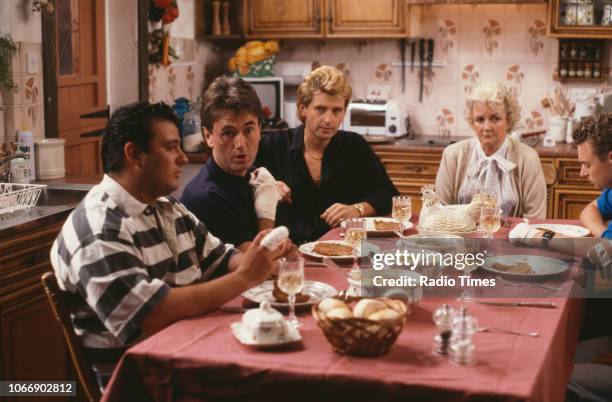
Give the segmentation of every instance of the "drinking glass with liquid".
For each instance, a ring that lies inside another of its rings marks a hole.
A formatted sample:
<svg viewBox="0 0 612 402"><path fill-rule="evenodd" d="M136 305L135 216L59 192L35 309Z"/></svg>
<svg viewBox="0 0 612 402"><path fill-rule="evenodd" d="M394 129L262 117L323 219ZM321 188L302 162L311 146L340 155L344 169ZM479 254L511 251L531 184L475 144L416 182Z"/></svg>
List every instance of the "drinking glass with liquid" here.
<svg viewBox="0 0 612 402"><path fill-rule="evenodd" d="M305 282L304 275L304 259L300 257L290 258L291 259L283 258L279 260L278 281L278 285L281 290L288 295L290 311L288 319L288 322L296 327L301 325L295 314L295 299L297 294L302 291Z"/></svg>
<svg viewBox="0 0 612 402"><path fill-rule="evenodd" d="M394 196L392 199L392 218L396 220L400 225L400 233L403 234L412 216L411 198L408 196L399 195L401 196Z"/></svg>
<svg viewBox="0 0 612 402"><path fill-rule="evenodd" d="M479 224L479 230L484 233L484 237L488 239L492 239L494 233L500 229L501 225L501 210L497 207L482 207L481 210Z"/></svg>

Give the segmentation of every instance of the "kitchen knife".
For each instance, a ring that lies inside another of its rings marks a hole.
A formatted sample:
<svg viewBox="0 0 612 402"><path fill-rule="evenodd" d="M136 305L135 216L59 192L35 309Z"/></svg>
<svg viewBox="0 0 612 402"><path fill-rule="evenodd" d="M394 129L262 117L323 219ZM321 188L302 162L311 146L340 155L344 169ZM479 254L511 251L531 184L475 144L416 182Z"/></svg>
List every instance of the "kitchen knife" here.
<svg viewBox="0 0 612 402"><path fill-rule="evenodd" d="M423 94L423 82L424 76L423 78L424 72L423 70L424 66L425 50L426 40L424 39L420 39L419 42L419 102L422 102Z"/></svg>
<svg viewBox="0 0 612 402"><path fill-rule="evenodd" d="M414 68L415 59L416 47L416 41L412 40L410 44L411 48L410 53L411 51L411 60L410 69L411 73L413 72Z"/></svg>
<svg viewBox="0 0 612 402"><path fill-rule="evenodd" d="M496 306L519 307L528 307L549 308L556 308L556 304L553 302L534 302L512 301L494 301L476 300L480 304Z"/></svg>
<svg viewBox="0 0 612 402"><path fill-rule="evenodd" d="M406 69L406 40L407 39L403 38L400 41L400 48L401 70L401 87L402 93L405 93L405 89L406 79L405 75Z"/></svg>
<svg viewBox="0 0 612 402"><path fill-rule="evenodd" d="M432 65L434 53L434 39L428 39L427 42L427 58L429 74L430 78L432 77Z"/></svg>

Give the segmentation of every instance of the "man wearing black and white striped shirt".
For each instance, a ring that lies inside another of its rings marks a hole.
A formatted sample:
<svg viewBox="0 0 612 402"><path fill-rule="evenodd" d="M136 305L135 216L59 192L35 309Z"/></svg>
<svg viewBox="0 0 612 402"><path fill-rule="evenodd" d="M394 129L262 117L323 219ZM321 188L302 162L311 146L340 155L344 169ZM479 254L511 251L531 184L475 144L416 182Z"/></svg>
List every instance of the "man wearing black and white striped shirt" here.
<svg viewBox="0 0 612 402"><path fill-rule="evenodd" d="M180 147L178 120L169 106L144 102L124 106L114 112L105 130L102 146L102 158L105 175L101 183L93 187L81 203L67 219L51 250L51 260L61 289L75 294L83 305L72 321L87 350L121 350L141 337L154 333L178 320L211 311L267 278L274 268L277 259L293 251L295 247L286 239L271 252L259 244L265 232L259 233L245 253L241 253L209 233L204 224L177 201L167 195L178 188L181 166L188 161Z"/></svg>

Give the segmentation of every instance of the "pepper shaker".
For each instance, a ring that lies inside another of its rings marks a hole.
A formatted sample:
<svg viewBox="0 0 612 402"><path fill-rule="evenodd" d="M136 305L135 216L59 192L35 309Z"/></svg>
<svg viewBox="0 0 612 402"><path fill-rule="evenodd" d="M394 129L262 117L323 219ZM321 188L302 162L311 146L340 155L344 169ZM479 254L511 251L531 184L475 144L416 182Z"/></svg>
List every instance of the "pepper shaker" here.
<svg viewBox="0 0 612 402"><path fill-rule="evenodd" d="M223 18L222 29L223 35L230 35L231 33L230 28L229 15L229 11L230 5L229 1L225 0L222 4Z"/></svg>
<svg viewBox="0 0 612 402"><path fill-rule="evenodd" d="M437 327L439 332L440 333L434 336L434 346L433 350L435 354L442 355L447 355L452 333L451 328L453 319L456 314L456 310L451 307L447 304L445 304L436 310L433 315L433 320Z"/></svg>
<svg viewBox="0 0 612 402"><path fill-rule="evenodd" d="M215 35L221 35L220 8L221 4L220 0L214 0L212 3L213 13L212 34Z"/></svg>

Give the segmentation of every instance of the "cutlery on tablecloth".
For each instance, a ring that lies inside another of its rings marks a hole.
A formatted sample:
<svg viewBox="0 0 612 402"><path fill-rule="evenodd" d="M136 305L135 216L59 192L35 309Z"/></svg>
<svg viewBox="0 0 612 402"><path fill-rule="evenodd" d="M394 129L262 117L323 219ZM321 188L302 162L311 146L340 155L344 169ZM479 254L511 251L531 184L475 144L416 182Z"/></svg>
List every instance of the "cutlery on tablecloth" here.
<svg viewBox="0 0 612 402"><path fill-rule="evenodd" d="M518 307L527 307L548 308L556 308L556 304L553 302L535 302L513 301L491 301L477 300L477 303L487 305L495 306Z"/></svg>
<svg viewBox="0 0 612 402"><path fill-rule="evenodd" d="M527 283L522 283L511 281L507 279L497 276L496 278L502 282L503 283L508 285L512 287L537 287L550 290L559 291L563 289L563 287L557 287L550 285L541 284Z"/></svg>
<svg viewBox="0 0 612 402"><path fill-rule="evenodd" d="M522 336L535 337L539 337L539 333L537 332L524 332L506 329L495 327L479 327L481 328L477 328L477 332L486 333L486 332L491 333L501 333L517 335Z"/></svg>

